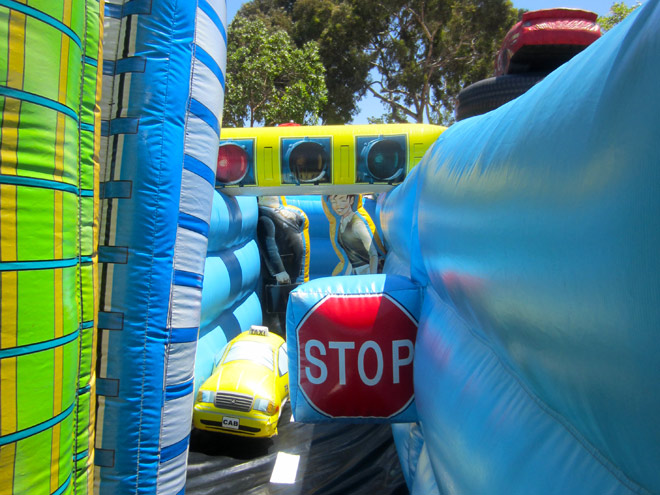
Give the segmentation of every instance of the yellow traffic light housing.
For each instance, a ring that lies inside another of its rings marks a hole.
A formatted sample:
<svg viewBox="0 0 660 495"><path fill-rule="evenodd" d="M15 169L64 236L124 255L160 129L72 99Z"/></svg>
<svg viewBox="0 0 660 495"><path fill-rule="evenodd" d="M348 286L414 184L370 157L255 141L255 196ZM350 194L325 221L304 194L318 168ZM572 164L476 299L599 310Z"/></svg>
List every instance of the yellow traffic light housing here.
<svg viewBox="0 0 660 495"><path fill-rule="evenodd" d="M223 169L218 168L216 187L229 195L261 195L352 194L385 192L400 183L446 128L424 124L386 124L382 125L307 126L290 126L255 128L226 128L221 131L220 149L228 144L239 145L247 152L245 156L233 149L224 153ZM245 162L248 167L241 176Z"/></svg>

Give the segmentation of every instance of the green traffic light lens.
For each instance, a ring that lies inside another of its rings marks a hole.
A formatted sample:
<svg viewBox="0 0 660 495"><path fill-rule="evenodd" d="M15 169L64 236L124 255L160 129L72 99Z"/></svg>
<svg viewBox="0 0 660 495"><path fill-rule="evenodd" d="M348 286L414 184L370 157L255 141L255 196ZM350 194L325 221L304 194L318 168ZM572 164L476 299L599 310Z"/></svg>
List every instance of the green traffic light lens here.
<svg viewBox="0 0 660 495"><path fill-rule="evenodd" d="M367 164L368 172L377 180L383 181L392 180L398 176L405 162L402 148L399 143L389 140L383 140L377 142L372 145L367 158Z"/></svg>

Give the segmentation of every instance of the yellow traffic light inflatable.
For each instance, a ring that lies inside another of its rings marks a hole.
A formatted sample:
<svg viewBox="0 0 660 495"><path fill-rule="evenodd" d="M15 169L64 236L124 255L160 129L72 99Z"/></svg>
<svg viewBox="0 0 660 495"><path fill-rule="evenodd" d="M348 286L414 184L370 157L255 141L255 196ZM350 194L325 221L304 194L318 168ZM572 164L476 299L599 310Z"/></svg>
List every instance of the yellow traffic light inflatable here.
<svg viewBox="0 0 660 495"><path fill-rule="evenodd" d="M426 124L387 124L381 125L329 126L286 126L255 128L228 128L221 131L215 187L230 195L281 195L377 193L385 191L402 182L408 173L421 159L445 128Z"/></svg>

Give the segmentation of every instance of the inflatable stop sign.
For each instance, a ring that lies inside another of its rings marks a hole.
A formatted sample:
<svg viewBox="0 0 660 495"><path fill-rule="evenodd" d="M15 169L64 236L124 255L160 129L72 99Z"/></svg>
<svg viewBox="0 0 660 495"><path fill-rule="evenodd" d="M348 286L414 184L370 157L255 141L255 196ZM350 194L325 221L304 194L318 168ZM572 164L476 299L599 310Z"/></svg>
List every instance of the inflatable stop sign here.
<svg viewBox="0 0 660 495"><path fill-rule="evenodd" d="M413 400L413 359L417 323L407 310L387 294L329 295L312 307L297 328L299 386L311 406L322 414L331 417L389 418L403 411Z"/></svg>

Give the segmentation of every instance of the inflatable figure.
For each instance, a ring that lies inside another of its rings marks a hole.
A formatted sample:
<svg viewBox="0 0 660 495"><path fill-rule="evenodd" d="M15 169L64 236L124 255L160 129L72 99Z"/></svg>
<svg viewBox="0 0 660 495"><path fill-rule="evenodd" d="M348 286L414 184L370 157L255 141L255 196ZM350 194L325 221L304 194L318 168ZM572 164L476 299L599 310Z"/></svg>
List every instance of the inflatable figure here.
<svg viewBox="0 0 660 495"><path fill-rule="evenodd" d="M304 212L299 208L287 206L282 198L275 196L264 196L259 198L259 216L257 228L257 236L262 262L263 293L262 298L264 324L272 330L284 336L285 328L286 302L290 291L301 283L309 279L309 222Z"/></svg>
<svg viewBox="0 0 660 495"><path fill-rule="evenodd" d="M372 219L363 207L361 195L334 194L323 196L323 207L330 224L330 236L335 251L340 258L340 262L335 268L332 275L342 274L346 275L355 274L374 274L379 272L379 256L384 250Z"/></svg>
<svg viewBox="0 0 660 495"><path fill-rule="evenodd" d="M305 234L308 228L308 221L305 214L300 209L287 207L281 203L279 197L259 197L259 216L257 232L265 269L264 278L267 283L286 284L304 281L306 277L305 272L306 245Z"/></svg>

